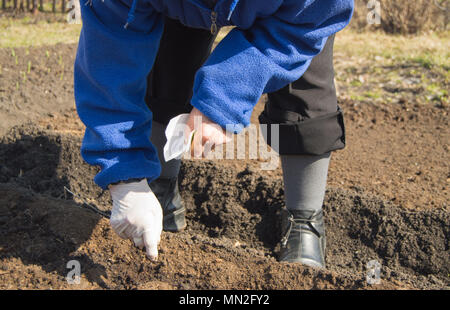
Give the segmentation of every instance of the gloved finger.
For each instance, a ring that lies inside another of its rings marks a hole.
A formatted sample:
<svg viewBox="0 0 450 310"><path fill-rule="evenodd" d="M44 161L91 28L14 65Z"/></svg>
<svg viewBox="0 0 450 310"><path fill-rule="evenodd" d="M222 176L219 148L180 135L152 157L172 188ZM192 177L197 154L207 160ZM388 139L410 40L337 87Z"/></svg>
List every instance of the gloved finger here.
<svg viewBox="0 0 450 310"><path fill-rule="evenodd" d="M147 256L153 261L156 261L158 256L158 246L160 239L159 235L152 231L147 231L143 233L143 238L146 249Z"/></svg>
<svg viewBox="0 0 450 310"><path fill-rule="evenodd" d="M133 239L135 246L139 248L139 249L143 249L144 245L144 242L142 237L134 237Z"/></svg>
<svg viewBox="0 0 450 310"><path fill-rule="evenodd" d="M129 224L124 224L126 225L121 225L119 229L120 229L120 233L118 233L122 238L127 239L133 240L133 237L137 235L139 235L135 233L136 229L135 227Z"/></svg>
<svg viewBox="0 0 450 310"><path fill-rule="evenodd" d="M123 221L117 222L119 221L110 221L110 223L113 229L116 233L117 235L123 239L127 239L130 237L126 234L126 230L129 224L127 222Z"/></svg>
<svg viewBox="0 0 450 310"><path fill-rule="evenodd" d="M132 225L128 224L123 232L124 235L128 237L127 238L133 241L135 241L132 239L136 236L141 236L141 234L136 226Z"/></svg>

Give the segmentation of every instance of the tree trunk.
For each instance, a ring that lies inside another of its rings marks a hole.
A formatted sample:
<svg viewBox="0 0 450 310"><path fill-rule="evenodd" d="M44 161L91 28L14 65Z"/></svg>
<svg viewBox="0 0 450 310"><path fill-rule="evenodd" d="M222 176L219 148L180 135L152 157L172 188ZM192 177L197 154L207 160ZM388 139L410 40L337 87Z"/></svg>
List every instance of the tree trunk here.
<svg viewBox="0 0 450 310"><path fill-rule="evenodd" d="M32 11L33 15L36 15L38 11L38 9L37 0L32 0Z"/></svg>

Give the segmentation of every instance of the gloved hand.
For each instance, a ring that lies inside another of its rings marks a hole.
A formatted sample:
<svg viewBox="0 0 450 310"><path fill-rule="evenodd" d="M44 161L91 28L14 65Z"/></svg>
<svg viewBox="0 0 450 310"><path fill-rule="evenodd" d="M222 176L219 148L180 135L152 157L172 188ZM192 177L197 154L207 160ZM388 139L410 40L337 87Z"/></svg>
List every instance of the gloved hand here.
<svg viewBox="0 0 450 310"><path fill-rule="evenodd" d="M156 261L158 254L158 247L162 230L162 225L163 215L161 205L149 186L146 179L140 181L128 183L120 183L109 187L113 203L110 223L115 232L122 238L132 240L136 246L142 249L145 245L147 255L151 260Z"/></svg>
<svg viewBox="0 0 450 310"><path fill-rule="evenodd" d="M208 117L204 115L197 109L194 107L189 116L187 124L191 131L195 129L191 150L191 155L197 158L202 158L202 154L206 157L208 152L215 146L229 142L231 139L226 135L226 131L222 129L219 125L211 121Z"/></svg>

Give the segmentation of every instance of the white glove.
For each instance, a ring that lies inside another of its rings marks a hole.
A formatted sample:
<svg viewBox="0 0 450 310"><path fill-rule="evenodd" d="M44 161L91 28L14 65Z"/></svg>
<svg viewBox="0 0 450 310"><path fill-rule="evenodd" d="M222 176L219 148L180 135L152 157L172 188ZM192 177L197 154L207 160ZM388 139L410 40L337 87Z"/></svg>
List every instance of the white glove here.
<svg viewBox="0 0 450 310"><path fill-rule="evenodd" d="M158 254L158 247L162 230L163 215L161 205L149 186L146 179L144 179L138 182L122 183L110 186L110 192L113 202L112 212L111 214L110 223L115 232L122 238L132 240L136 246L142 249L145 245L147 255L151 260L156 261Z"/></svg>

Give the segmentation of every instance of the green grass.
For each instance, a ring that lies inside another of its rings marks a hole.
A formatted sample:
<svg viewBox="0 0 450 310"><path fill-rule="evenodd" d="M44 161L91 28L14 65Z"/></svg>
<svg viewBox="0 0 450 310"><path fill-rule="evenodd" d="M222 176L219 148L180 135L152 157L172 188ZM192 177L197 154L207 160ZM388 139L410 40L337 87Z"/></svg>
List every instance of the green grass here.
<svg viewBox="0 0 450 310"><path fill-rule="evenodd" d="M359 80L353 80L350 84L351 86L358 87L362 86L364 84Z"/></svg>
<svg viewBox="0 0 450 310"><path fill-rule="evenodd" d="M380 92L374 91L368 91L363 94L363 96L364 96L371 99L378 99L382 97L382 94Z"/></svg>
<svg viewBox="0 0 450 310"><path fill-rule="evenodd" d="M430 99L434 101L443 102L448 99L448 90L442 88L442 86L435 83L434 83L427 85L427 87L426 88L429 93L431 97Z"/></svg>

